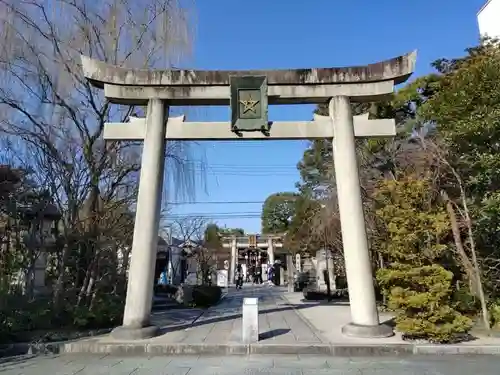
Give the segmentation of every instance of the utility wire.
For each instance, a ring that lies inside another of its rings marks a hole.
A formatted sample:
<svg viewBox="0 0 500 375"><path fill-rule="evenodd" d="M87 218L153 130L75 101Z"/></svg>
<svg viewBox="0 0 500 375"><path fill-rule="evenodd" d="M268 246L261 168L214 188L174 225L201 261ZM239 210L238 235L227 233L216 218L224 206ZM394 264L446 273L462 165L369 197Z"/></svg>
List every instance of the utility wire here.
<svg viewBox="0 0 500 375"><path fill-rule="evenodd" d="M261 214L236 215L205 215L187 214L185 215L166 215L164 219L166 221L179 219L196 218L219 219L235 219L233 218L242 219L257 219L261 218Z"/></svg>
<svg viewBox="0 0 500 375"><path fill-rule="evenodd" d="M167 202L167 204L174 205L182 205L201 204L262 204L265 202L263 201L199 201L197 202Z"/></svg>
<svg viewBox="0 0 500 375"><path fill-rule="evenodd" d="M189 213L176 213L166 214L167 218L169 216L183 216L187 215L192 216L200 216L221 215L225 216L232 215L261 215L261 211L234 211L230 212L201 212L195 213L197 212Z"/></svg>

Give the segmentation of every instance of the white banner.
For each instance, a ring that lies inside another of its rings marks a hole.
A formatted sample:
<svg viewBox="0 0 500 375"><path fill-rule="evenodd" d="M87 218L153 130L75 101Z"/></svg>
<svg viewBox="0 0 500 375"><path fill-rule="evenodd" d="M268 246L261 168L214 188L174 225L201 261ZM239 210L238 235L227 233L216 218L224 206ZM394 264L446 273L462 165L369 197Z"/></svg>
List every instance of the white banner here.
<svg viewBox="0 0 500 375"><path fill-rule="evenodd" d="M217 286L225 288L229 287L228 286L228 271L226 270L217 270Z"/></svg>

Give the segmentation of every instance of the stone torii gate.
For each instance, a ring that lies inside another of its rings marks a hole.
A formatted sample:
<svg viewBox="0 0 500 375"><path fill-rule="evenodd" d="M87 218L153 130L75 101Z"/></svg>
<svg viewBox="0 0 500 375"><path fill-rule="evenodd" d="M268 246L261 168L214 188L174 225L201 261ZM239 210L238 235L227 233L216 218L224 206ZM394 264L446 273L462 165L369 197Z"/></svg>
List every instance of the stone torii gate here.
<svg viewBox="0 0 500 375"><path fill-rule="evenodd" d="M104 90L104 95L111 103L147 105L146 118L124 123L105 124L104 139L119 141L144 141L140 180L127 293L123 324L112 332L113 337L124 339L144 338L156 335L158 331L150 322L163 176L166 140L215 140L316 139L333 138L333 152L342 234L352 322L342 328L343 334L361 337L385 337L393 334L392 328L380 324L375 297L371 262L368 248L355 147L355 137L387 137L396 135L394 119L369 120L367 116L352 116L350 102L373 102L391 97L395 85L405 82L413 72L416 59L416 51L396 58L364 66L339 68L251 71L143 70L114 66L82 56L83 73L90 83ZM329 103L329 117L316 117L313 121L281 122L267 121L268 104L300 104L305 103ZM169 106L184 105L229 105L231 109L231 122L184 122L184 117L168 118Z"/></svg>

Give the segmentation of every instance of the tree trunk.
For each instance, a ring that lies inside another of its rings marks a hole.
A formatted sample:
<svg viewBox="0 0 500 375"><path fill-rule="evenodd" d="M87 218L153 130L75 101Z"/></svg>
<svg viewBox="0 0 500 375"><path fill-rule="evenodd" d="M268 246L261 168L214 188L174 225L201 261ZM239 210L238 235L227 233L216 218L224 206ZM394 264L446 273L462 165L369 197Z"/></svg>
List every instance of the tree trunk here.
<svg viewBox="0 0 500 375"><path fill-rule="evenodd" d="M461 190L462 205L463 204L466 217L466 221L471 249L472 263L470 261L464 249L460 234L460 231L454 208L450 199L446 192L442 190L441 194L446 203L446 207L450 218L455 244L463 265L475 289L475 294L479 297L481 305L482 315L484 325L487 330L491 330L489 314L483 287L482 285L480 269L477 259L475 246L472 229L472 222L471 222L463 190Z"/></svg>
<svg viewBox="0 0 500 375"><path fill-rule="evenodd" d="M383 254L380 252L378 252L378 256L379 266L380 269L384 269L385 267L384 259L383 258ZM387 298L385 293L381 293L382 295L382 302L384 306L387 306Z"/></svg>
<svg viewBox="0 0 500 375"><path fill-rule="evenodd" d="M474 266L469 259L464 248L463 243L461 238L461 234L459 226L453 205L446 192L441 190L441 195L445 202L447 211L450 221L453 236L456 249L460 259L463 268L470 282L472 294L478 296L477 278L475 274Z"/></svg>
<svg viewBox="0 0 500 375"><path fill-rule="evenodd" d="M438 158L443 164L447 166L455 178L460 192L460 200L464 212L464 216L467 227L468 236L474 271L476 276L475 280L478 294L480 299L484 326L489 330L491 329L489 314L481 278L481 273L477 258L472 222L469 211L467 201L467 197L462 178L455 168L450 164L437 145L434 144L434 150ZM449 201L448 195L444 191L445 195L443 197L445 201ZM421 139L423 145L425 145L425 141Z"/></svg>
<svg viewBox="0 0 500 375"><path fill-rule="evenodd" d="M57 310L61 307L63 290L64 290L65 280L65 272L66 265L68 261L71 248L70 244L66 241L63 247L61 259L58 263L58 276L54 288L53 303Z"/></svg>

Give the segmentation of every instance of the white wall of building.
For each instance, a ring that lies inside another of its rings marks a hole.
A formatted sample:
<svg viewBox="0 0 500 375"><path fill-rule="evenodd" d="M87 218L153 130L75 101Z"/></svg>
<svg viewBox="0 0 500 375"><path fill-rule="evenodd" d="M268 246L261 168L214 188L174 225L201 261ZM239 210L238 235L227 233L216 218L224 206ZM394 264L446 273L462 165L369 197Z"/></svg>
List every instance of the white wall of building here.
<svg viewBox="0 0 500 375"><path fill-rule="evenodd" d="M480 35L483 37L487 36L493 38L500 38L500 0L488 0L478 13L477 17Z"/></svg>

